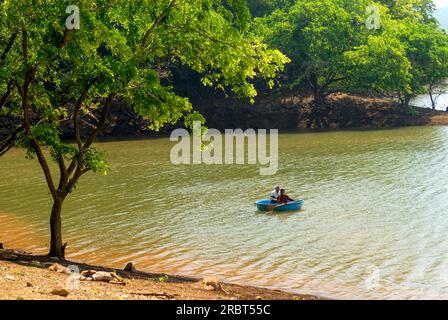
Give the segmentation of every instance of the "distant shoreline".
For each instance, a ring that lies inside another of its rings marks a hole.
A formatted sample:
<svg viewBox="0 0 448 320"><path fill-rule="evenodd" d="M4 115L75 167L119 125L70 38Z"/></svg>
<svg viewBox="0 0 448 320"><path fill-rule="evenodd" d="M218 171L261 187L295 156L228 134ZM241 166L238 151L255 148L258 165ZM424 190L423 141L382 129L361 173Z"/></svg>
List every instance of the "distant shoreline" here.
<svg viewBox="0 0 448 320"><path fill-rule="evenodd" d="M356 130L396 128L414 126L443 126L448 125L448 112L426 108L412 106L408 109L396 103L384 99L355 96L339 93L328 97L325 103L314 107L309 98L297 96L260 96L253 105L242 106L248 103L235 98L221 99L205 99L198 102L197 110L204 115L207 127L220 130L229 129L278 129L280 133L288 133L317 132L337 129L342 130ZM146 123L131 112L130 108L121 106L111 117L114 121L104 129L104 133L98 137L98 142L117 141L130 141L144 139L156 139L167 138L175 128L182 127L181 123L164 127L157 133L149 130ZM6 136L14 127L14 122L11 118L0 117L0 138ZM73 128L63 127L62 140L67 141L73 141ZM132 122L132 126L125 125Z"/></svg>

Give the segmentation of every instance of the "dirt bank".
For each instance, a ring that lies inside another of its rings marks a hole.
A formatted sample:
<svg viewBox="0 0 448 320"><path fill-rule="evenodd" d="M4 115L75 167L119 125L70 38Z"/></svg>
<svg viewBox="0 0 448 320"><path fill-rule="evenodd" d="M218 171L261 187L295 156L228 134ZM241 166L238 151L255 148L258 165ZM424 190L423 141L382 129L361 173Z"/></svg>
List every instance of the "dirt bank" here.
<svg viewBox="0 0 448 320"><path fill-rule="evenodd" d="M437 125L448 125L448 113L424 108L412 107L407 109L400 105L386 100L380 99L351 96L344 94L334 94L328 98L325 104L314 106L310 98L294 96L284 97L262 97L257 99L254 105L244 104L238 99L218 99L209 101L199 100L195 104L200 112L207 118L207 126L220 129L231 128L277 128L281 130L314 129L357 128L378 128Z"/></svg>
<svg viewBox="0 0 448 320"><path fill-rule="evenodd" d="M324 105L314 106L310 98L295 96L259 96L253 105L249 101L217 95L216 93L205 92L200 95L196 94L190 97L195 109L205 116L207 126L221 130L229 128L279 129L285 131L304 129L369 128L441 125L448 125L448 112L436 111L425 108L412 107L407 109L398 104L386 100L352 96L344 94L335 94L329 97ZM147 123L138 117L133 110L123 103L116 103L113 107L106 127L103 131L101 137L121 137L156 136L157 134L148 130ZM0 117L0 139L5 137L15 128L13 119ZM63 138L72 139L75 133L71 123L63 126ZM165 126L158 134L165 135L170 133L173 129L183 125L179 124ZM88 134L92 128L86 125L81 130L82 135Z"/></svg>
<svg viewBox="0 0 448 320"><path fill-rule="evenodd" d="M44 256L33 255L22 250L0 249L0 299L20 300L25 299L39 300L60 299L83 300L89 299L114 300L142 300L153 299L176 300L281 300L320 300L317 296L299 295L281 291L248 286L224 283L214 277L202 279L191 278L179 276L160 274L154 274L136 271L127 271L69 261L59 262ZM80 271L95 270L98 274L102 273L107 274L113 273L119 280L109 281L79 281L79 286L76 290L67 286L67 276L65 267L76 265Z"/></svg>
<svg viewBox="0 0 448 320"><path fill-rule="evenodd" d="M414 107L404 108L402 105L379 99L349 96L345 94L336 94L329 97L327 103L310 109L309 106L304 108L299 124L299 128L378 128L437 125L448 125L448 113L425 108Z"/></svg>

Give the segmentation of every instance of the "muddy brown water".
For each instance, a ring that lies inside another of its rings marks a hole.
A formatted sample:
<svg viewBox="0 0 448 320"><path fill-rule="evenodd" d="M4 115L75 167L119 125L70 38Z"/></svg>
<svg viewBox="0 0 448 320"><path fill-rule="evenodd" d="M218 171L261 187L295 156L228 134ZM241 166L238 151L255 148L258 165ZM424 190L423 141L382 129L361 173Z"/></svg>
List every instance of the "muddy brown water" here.
<svg viewBox="0 0 448 320"><path fill-rule="evenodd" d="M226 281L275 288L336 298L448 298L448 139L448 127L427 127L384 130L281 134L279 144L280 169L276 176L260 177L258 167L242 165L210 166L205 165L173 166L168 159L172 143L167 139L110 142L98 143L98 148L108 152L111 171L107 176L88 174L66 202L63 215L64 240L69 242L68 257L73 260L122 267L129 261L134 261L140 270L198 276L213 275L223 277ZM0 241L6 245L44 253L48 244L48 221L51 202L42 174L35 161L26 160L22 150L15 149L0 159ZM257 212L253 201L266 196L277 183L283 184L292 196L301 195L306 201L303 211L290 214L268 215Z"/></svg>

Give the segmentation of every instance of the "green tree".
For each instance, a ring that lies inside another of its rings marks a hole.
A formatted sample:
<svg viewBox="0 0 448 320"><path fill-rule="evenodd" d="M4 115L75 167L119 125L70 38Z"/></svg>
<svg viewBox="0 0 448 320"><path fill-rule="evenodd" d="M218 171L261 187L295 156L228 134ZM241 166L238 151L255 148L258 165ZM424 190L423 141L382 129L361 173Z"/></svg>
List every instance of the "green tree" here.
<svg viewBox="0 0 448 320"><path fill-rule="evenodd" d="M411 71L412 67L406 55L406 49L398 39L394 38L389 38L379 35L371 35L368 39L366 44L354 48L353 50L346 53L347 63L347 75L346 90L350 92L373 95L381 94L383 96L389 96L391 92L396 93L410 92L410 83L412 78Z"/></svg>
<svg viewBox="0 0 448 320"><path fill-rule="evenodd" d="M435 105L434 89L448 76L446 71L448 64L446 57L446 48L448 44L446 33L440 27L433 15L435 11L435 6L432 0L378 0L389 8L389 12L382 14L383 21L382 36L384 40L380 48L372 48L368 51L365 46L359 49L364 50L364 61L357 67L369 66L368 70L358 70L358 75L364 74L360 77L370 77L375 73L378 80L380 76L377 71L384 68L382 89L396 92L402 104L407 108L412 97L422 93L429 93L434 109ZM358 59L362 56L362 52L353 52L351 57ZM388 57L394 57L397 64L391 64ZM402 57L404 51L406 59ZM370 59L370 63L365 62ZM352 74L356 79L356 74ZM380 84L377 80L375 84Z"/></svg>
<svg viewBox="0 0 448 320"><path fill-rule="evenodd" d="M250 32L251 19L245 0L135 0L125 1L103 0L77 0L80 11L80 29L67 28L66 8L72 1L50 0L44 1L4 0L0 3L0 80L1 114L17 117L21 122L15 134L7 139L4 150L8 149L11 141L26 148L28 157L37 159L42 169L53 200L50 221L51 239L49 255L63 259L66 251L62 239L61 214L64 201L73 190L81 176L89 172L106 172L108 165L103 154L93 147L96 138L106 124L111 109L116 101L125 101L142 117L149 121L151 129L157 130L167 123L173 124L183 117L187 123L200 116L192 112L192 106L188 100L173 93L173 88L164 84L163 78L169 76L168 67L172 64L182 64L203 75L203 83L223 90L228 88L239 95L253 99L257 93L252 82L259 74L271 85L272 80L288 60L281 52L269 48L261 39ZM60 124L71 122L75 131L75 144L64 143L60 137ZM85 136L80 133L84 123L88 123L91 131ZM57 173L50 164L50 159L57 164Z"/></svg>
<svg viewBox="0 0 448 320"><path fill-rule="evenodd" d="M346 80L346 53L355 47L361 45L367 30L365 26L367 1L323 0L310 1L298 0L292 7L275 11L267 17L257 19L257 27L259 32L267 36L271 44L279 48L292 59L292 64L288 69L289 83L292 87L307 86L310 90L316 103L322 103L328 95L342 87L341 83Z"/></svg>
<svg viewBox="0 0 448 320"><path fill-rule="evenodd" d="M402 19L411 17L420 21L421 22L427 22L431 21L434 22L434 18L433 16L435 9L435 5L433 0L378 0L377 2L381 3L388 7L392 16L396 19Z"/></svg>
<svg viewBox="0 0 448 320"><path fill-rule="evenodd" d="M247 0L247 3L253 17L263 17L270 14L277 9L281 8L284 9L291 6L291 5L295 3L295 0Z"/></svg>
<svg viewBox="0 0 448 320"><path fill-rule="evenodd" d="M265 17L256 19L257 32L266 36L269 42L283 51L293 60L287 68L285 84L294 89L305 89L312 94L317 105L323 103L328 95L336 91L381 95L388 97L398 97L404 106L408 106L412 96L426 91L429 86L429 92L446 77L446 33L441 30L433 17L434 5L431 0L380 0L376 2L368 1L332 0L296 0L293 5L275 10ZM372 13L365 9L372 5L376 6L379 14L380 28L368 28L367 20Z"/></svg>
<svg viewBox="0 0 448 320"><path fill-rule="evenodd" d="M448 37L446 33L439 33L438 35L443 39L436 39L428 53L428 58L425 70L425 74L427 85L428 94L429 94L432 105L432 109L436 109L437 101L441 93L444 93L439 88L444 82L448 77Z"/></svg>
<svg viewBox="0 0 448 320"><path fill-rule="evenodd" d="M438 24L431 22L425 23L416 21L412 18L397 31L398 36L405 47L407 56L412 66L411 71L412 76L409 94L404 95L403 102L407 107L412 96L424 93L429 93L432 103L434 109L435 107L434 89L448 77L447 69L448 65L447 55L448 49L448 37L445 31L441 30Z"/></svg>
<svg viewBox="0 0 448 320"><path fill-rule="evenodd" d="M373 95L379 95L387 97L408 96L412 93L411 83L413 79L412 70L412 65L408 58L408 47L400 40L399 31L405 29L406 25L395 19L389 14L387 9L383 8L380 10L381 24L381 28L377 31L365 33L367 36L361 45L354 47L345 53L346 63L347 80L345 90L349 92Z"/></svg>

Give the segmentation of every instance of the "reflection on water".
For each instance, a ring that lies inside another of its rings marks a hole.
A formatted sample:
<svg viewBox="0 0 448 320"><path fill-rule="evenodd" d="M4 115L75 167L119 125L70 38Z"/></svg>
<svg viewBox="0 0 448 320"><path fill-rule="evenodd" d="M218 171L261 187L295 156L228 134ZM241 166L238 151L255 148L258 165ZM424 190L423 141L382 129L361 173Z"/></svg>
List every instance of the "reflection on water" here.
<svg viewBox="0 0 448 320"><path fill-rule="evenodd" d="M448 127L366 131L344 131L280 135L280 166L278 174L271 177L260 177L255 166L172 166L169 161L169 151L172 144L167 139L101 143L98 148L108 151L112 169L108 176L87 175L66 203L63 219L64 237L69 243L69 258L94 263L103 263L121 267L132 260L143 270L191 275L219 275L230 281L324 295L337 298L448 298L448 218L448 157ZM41 248L48 242L48 219L51 202L42 175L35 162L25 160L22 150L14 150L0 159L0 241L10 246ZM303 196L306 200L304 210L295 214L267 215L256 212L254 200L267 195L276 183L282 183L292 196ZM28 226L18 228L19 222Z"/></svg>

